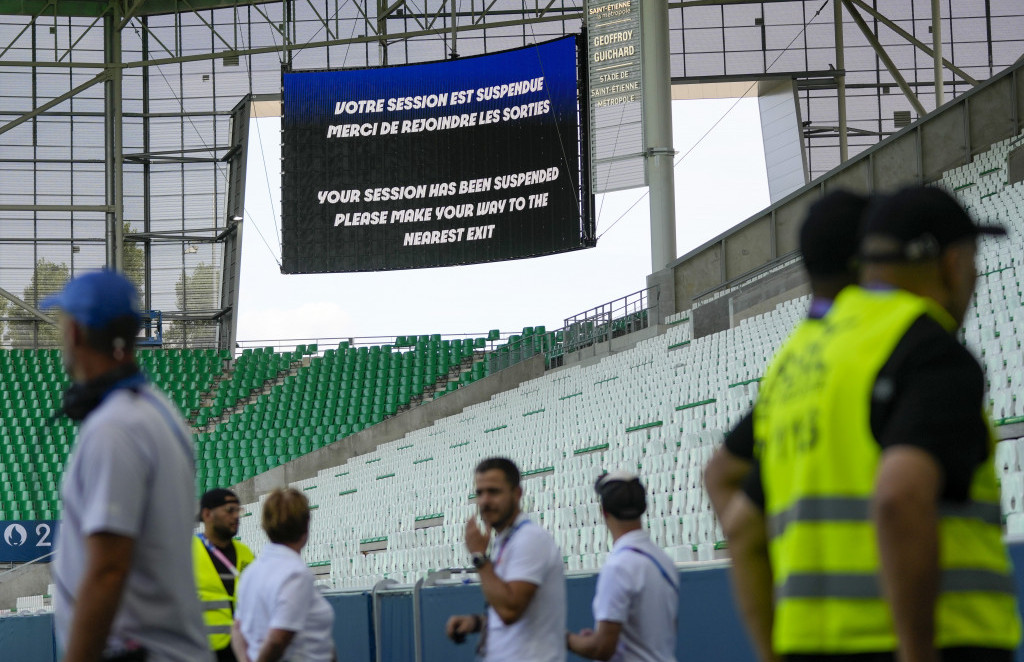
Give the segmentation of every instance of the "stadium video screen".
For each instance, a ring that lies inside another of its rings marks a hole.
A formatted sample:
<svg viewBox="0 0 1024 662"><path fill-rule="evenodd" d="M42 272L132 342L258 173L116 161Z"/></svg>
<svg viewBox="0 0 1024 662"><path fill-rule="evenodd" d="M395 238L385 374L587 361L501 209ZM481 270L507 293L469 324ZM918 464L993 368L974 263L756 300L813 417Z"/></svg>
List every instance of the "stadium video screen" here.
<svg viewBox="0 0 1024 662"><path fill-rule="evenodd" d="M282 164L282 272L287 273L351 272L448 266L537 256L593 246L593 208L586 166L586 122L581 126L577 37L568 37L516 50L465 59L377 69L289 72L283 74Z"/></svg>

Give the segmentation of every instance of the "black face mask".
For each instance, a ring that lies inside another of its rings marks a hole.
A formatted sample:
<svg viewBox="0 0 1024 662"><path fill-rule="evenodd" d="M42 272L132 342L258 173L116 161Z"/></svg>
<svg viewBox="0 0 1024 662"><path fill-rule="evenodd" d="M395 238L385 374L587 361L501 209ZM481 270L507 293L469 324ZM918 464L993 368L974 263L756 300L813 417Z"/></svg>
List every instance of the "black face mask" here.
<svg viewBox="0 0 1024 662"><path fill-rule="evenodd" d="M62 406L59 414L65 415L72 420L78 422L82 420L99 405L115 384L121 381L139 374L139 369L137 365L131 363L120 366L103 375L85 383L74 383L65 392L62 399Z"/></svg>

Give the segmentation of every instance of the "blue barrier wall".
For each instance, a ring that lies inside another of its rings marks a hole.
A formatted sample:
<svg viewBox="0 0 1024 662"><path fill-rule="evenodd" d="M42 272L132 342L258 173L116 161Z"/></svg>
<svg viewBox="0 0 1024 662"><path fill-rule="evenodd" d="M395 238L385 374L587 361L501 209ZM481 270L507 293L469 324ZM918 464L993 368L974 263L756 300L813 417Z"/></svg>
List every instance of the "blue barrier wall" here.
<svg viewBox="0 0 1024 662"><path fill-rule="evenodd" d="M339 653L339 660L375 660L373 640L372 607L370 596L366 594L361 595L331 595L326 597L334 612L335 616L333 634Z"/></svg>
<svg viewBox="0 0 1024 662"><path fill-rule="evenodd" d="M16 617L0 619L0 659L30 662L56 662L55 640L53 629L53 614L31 617Z"/></svg>
<svg viewBox="0 0 1024 662"><path fill-rule="evenodd" d="M694 662L712 659L734 662L754 662L755 658L740 623L731 597L727 569L720 567L681 571L677 657L680 662ZM456 645L444 636L444 626L450 614L480 613L484 606L480 588L474 584L426 588L421 593L421 613L423 662L473 662L478 635L471 635L463 645ZM368 593L327 596L335 614L334 636L340 660L372 662L376 657L373 597ZM52 615L0 618L0 659L22 662L56 662ZM382 659L388 662L413 662L415 648L413 596L411 592L391 592L378 595ZM591 604L596 584L596 576L571 577L567 583L568 610L567 625L574 630L593 626ZM1009 545L1015 567L1018 596L1024 605L1024 544ZM1017 654L1017 661L1024 662L1023 645ZM578 662L579 658L569 656L570 662Z"/></svg>

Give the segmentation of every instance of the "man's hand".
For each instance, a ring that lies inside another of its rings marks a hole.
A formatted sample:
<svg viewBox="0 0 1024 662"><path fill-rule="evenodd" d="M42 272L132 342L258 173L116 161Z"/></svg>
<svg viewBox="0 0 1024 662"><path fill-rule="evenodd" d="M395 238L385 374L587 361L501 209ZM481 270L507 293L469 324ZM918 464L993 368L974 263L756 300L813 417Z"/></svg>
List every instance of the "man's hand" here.
<svg viewBox="0 0 1024 662"><path fill-rule="evenodd" d="M479 621L479 617L475 615L456 615L449 618L446 625L446 635L456 643L462 643L465 639L466 635L476 632Z"/></svg>
<svg viewBox="0 0 1024 662"><path fill-rule="evenodd" d="M465 544L467 549L471 554L476 553L485 553L490 542L492 532L492 528L490 524L486 524L486 529L484 533L481 532L476 517L471 517L467 522L465 529Z"/></svg>
<svg viewBox="0 0 1024 662"><path fill-rule="evenodd" d="M241 630L241 624L239 620L235 619L232 626L230 646L236 658L240 662L250 662L247 653L247 643Z"/></svg>
<svg viewBox="0 0 1024 662"><path fill-rule="evenodd" d="M567 648L574 653L585 658L604 661L609 660L613 657L617 649L622 629L622 623L607 621L599 621L596 626L596 630L584 629L577 633L567 633L566 642Z"/></svg>

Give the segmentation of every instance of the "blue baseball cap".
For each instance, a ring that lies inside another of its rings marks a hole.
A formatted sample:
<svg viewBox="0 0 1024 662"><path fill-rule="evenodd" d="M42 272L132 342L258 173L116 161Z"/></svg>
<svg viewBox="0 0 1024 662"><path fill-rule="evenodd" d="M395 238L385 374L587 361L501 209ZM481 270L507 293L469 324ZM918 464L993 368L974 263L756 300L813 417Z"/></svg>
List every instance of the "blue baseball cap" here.
<svg viewBox="0 0 1024 662"><path fill-rule="evenodd" d="M69 281L61 292L46 298L40 304L41 309L59 308L77 322L87 328L102 329L115 319L130 315L139 323L141 317L138 307L138 294L134 285L122 274L115 271L105 269L85 273Z"/></svg>

